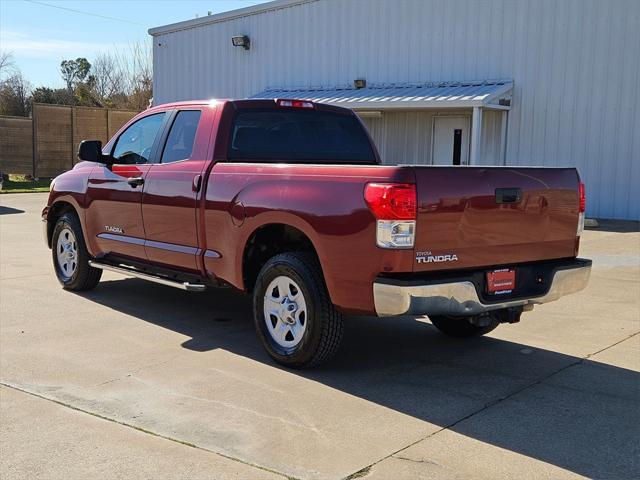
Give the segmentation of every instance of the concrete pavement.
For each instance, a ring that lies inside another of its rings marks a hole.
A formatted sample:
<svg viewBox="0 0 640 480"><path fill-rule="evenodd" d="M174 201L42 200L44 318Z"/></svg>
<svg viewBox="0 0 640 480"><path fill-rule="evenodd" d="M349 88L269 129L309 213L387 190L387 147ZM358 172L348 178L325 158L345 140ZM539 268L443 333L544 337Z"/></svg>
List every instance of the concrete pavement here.
<svg viewBox="0 0 640 480"><path fill-rule="evenodd" d="M0 386L0 418L2 425L0 432L0 478L106 478L110 479L157 478L167 477L188 480L212 478L223 479L284 479L281 475L256 468L176 441L172 441L70 408L15 389Z"/></svg>
<svg viewBox="0 0 640 480"><path fill-rule="evenodd" d="M313 371L287 371L275 365L262 350L252 328L250 298L227 289L193 294L108 273L96 289L79 295L61 290L53 274L50 251L42 244L39 216L46 194L0 195L0 368L2 419L0 478L162 477L217 478L344 478L357 475L366 478L627 478L640 476L640 350L640 234L636 225L604 223L600 229L584 233L581 255L596 259L590 286L585 291L526 313L520 325L502 325L488 337L460 342L441 336L426 320L349 318L343 349L332 363ZM153 452L166 451L166 462L155 464Z"/></svg>

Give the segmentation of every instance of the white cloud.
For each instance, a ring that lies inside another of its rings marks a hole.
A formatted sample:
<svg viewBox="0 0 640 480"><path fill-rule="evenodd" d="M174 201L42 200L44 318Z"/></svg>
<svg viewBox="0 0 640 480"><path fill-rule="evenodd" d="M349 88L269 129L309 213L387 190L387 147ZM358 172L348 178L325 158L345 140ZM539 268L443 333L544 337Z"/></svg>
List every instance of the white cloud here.
<svg viewBox="0 0 640 480"><path fill-rule="evenodd" d="M61 58L90 57L100 52L109 51L122 48L123 44L111 43L112 44L62 40L50 38L35 37L26 33L4 30L0 31L0 47L4 51L12 52L15 58L24 57L44 59Z"/></svg>

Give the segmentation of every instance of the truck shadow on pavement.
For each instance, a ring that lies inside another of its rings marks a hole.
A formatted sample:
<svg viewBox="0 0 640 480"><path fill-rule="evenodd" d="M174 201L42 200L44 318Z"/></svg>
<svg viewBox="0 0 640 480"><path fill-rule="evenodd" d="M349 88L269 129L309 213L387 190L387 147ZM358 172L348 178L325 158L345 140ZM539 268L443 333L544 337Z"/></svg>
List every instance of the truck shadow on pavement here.
<svg viewBox="0 0 640 480"><path fill-rule="evenodd" d="M584 227L588 230L598 231L602 232L623 233L635 233L640 232L640 221L625 220L598 219L598 227Z"/></svg>
<svg viewBox="0 0 640 480"><path fill-rule="evenodd" d="M638 478L640 453L640 375L634 371L568 355L489 337L461 341L446 338L428 323L409 319L384 319L357 317L347 319L345 335L341 350L332 362L315 370L289 372L349 394L448 429L459 434L593 478ZM135 278L102 282L94 291L81 294L86 298L155 325L190 337L182 346L197 353L221 348L280 369L262 349L254 331L250 297L231 290L211 290L204 294L192 294L149 284ZM473 457L477 452L460 450L451 455ZM519 328L507 325L499 328Z"/></svg>
<svg viewBox="0 0 640 480"><path fill-rule="evenodd" d="M20 209L17 209L12 207L8 207L0 205L0 215L18 214L25 213L25 211Z"/></svg>

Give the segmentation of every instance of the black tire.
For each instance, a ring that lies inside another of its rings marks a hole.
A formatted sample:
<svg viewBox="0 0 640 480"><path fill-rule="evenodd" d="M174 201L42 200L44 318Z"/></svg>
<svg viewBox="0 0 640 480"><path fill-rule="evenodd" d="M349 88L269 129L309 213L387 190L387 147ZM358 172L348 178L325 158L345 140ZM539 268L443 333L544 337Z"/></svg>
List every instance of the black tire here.
<svg viewBox="0 0 640 480"><path fill-rule="evenodd" d="M499 324L498 320L492 317L489 324L485 326L478 326L471 323L468 317L432 316L434 317L429 317L433 325L440 331L446 335L457 338L467 338L481 336L493 331Z"/></svg>
<svg viewBox="0 0 640 480"><path fill-rule="evenodd" d="M74 213L66 213L58 218L54 227L52 237L52 257L55 271L58 279L64 289L75 291L81 291L93 289L98 283L102 274L102 270L90 266L88 262L91 258L87 251L79 219ZM67 275L63 270L58 261L58 239L65 229L71 230L75 237L76 263L75 269L71 275Z"/></svg>
<svg viewBox="0 0 640 480"><path fill-rule="evenodd" d="M259 273L253 295L254 319L257 332L262 344L272 358L281 365L293 368L304 368L313 367L325 362L335 355L340 345L343 333L343 318L331 302L326 287L320 266L313 255L300 252L277 254L265 263ZM278 344L269 332L267 325L264 312L264 298L271 282L279 276L285 276L293 280L300 288L304 297L307 312L305 329L298 344L291 348L286 348Z"/></svg>

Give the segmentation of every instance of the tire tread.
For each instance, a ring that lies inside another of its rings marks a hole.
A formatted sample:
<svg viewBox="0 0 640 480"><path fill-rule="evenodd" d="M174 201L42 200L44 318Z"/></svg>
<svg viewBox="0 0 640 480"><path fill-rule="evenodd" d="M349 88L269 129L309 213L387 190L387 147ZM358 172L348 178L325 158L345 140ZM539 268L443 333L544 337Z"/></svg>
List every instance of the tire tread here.
<svg viewBox="0 0 640 480"><path fill-rule="evenodd" d="M291 267L312 284L306 286L314 295L314 300L316 307L317 318L321 323L320 339L315 351L307 361L294 363L286 363L287 366L295 368L306 368L315 367L326 362L334 356L339 349L343 335L343 316L335 307L330 300L320 265L314 255L306 252L285 252L271 258L262 269L259 277L272 266L281 263ZM278 362L278 357L271 355ZM260 315L260 312L256 311L255 315Z"/></svg>
<svg viewBox="0 0 640 480"><path fill-rule="evenodd" d="M93 289L98 283L102 275L102 270L90 266L88 262L90 257L86 247L80 221L75 213L67 212L60 216L56 221L54 228L52 242L52 248L54 267L57 273L57 267L55 247L56 241L56 233L59 229L59 225L66 223L74 232L78 246L78 270L76 276L70 282L64 282L58 275L58 278L64 289L72 291L84 291Z"/></svg>

